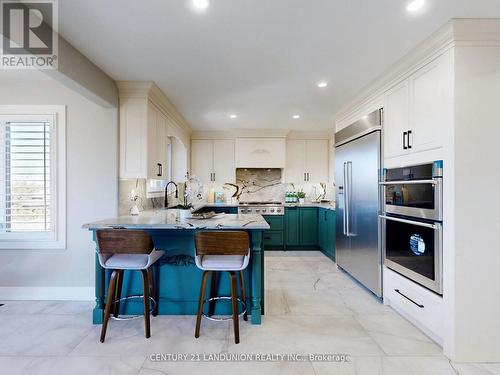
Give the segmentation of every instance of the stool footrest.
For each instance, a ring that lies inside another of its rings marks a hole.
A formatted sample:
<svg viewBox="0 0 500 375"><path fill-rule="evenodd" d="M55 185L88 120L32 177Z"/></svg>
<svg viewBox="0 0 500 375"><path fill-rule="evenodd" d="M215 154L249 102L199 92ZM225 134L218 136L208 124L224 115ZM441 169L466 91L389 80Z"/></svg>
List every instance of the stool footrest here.
<svg viewBox="0 0 500 375"><path fill-rule="evenodd" d="M112 314L109 318L115 320L120 321L126 321L141 318L145 315L144 314L140 314L138 315L128 316L124 315L116 317L115 318ZM113 301L111 305L115 305L116 303L128 300L137 299L143 299L145 295L134 295L130 296L127 296ZM152 297L148 297L152 305L152 307L150 310L150 314L151 316L156 308L157 304L156 300Z"/></svg>
<svg viewBox="0 0 500 375"><path fill-rule="evenodd" d="M202 311L202 317L212 321L226 321L231 320L233 319L232 315L222 316L224 317L215 318L206 314ZM216 296L204 300L203 305L210 302L220 300L227 300L231 301L233 299L229 296ZM243 307L242 312L238 314L239 317L243 316L247 311L246 303L239 298L237 298L238 303Z"/></svg>

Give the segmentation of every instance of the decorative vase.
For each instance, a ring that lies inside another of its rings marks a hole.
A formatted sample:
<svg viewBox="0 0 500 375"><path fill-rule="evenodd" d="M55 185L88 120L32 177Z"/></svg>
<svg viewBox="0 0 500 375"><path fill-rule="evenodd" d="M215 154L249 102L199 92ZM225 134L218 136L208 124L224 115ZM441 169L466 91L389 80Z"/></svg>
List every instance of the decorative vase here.
<svg viewBox="0 0 500 375"><path fill-rule="evenodd" d="M305 198L299 198L298 201L299 199L299 204L304 204L305 200Z"/></svg>
<svg viewBox="0 0 500 375"><path fill-rule="evenodd" d="M130 213L132 216L136 216L140 214L140 211L137 205L138 204L134 204L130 210Z"/></svg>
<svg viewBox="0 0 500 375"><path fill-rule="evenodd" d="M192 213L190 209L179 209L179 218L180 220L184 220L192 217Z"/></svg>

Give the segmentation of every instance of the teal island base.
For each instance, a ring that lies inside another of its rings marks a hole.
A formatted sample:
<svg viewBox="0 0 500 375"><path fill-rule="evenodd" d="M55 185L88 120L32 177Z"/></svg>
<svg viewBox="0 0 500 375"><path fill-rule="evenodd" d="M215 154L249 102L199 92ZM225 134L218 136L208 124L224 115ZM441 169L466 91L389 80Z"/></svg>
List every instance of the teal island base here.
<svg viewBox="0 0 500 375"><path fill-rule="evenodd" d="M154 273L158 296L158 315L196 315L202 276L203 272L196 267L194 260L194 237L196 230L177 229L146 229L152 236L156 249L165 251L165 255L155 264ZM264 303L264 261L262 245L263 230L245 230L250 234L251 252L250 264L244 272L247 299L246 304L248 312L251 316L251 324L260 324ZM102 324L108 285L112 270L106 270L101 267L96 254L95 269L95 289L96 305L93 311L93 324ZM137 296L142 294L140 271L125 271L122 292L122 296ZM142 314L143 310L142 299L130 299L120 303L120 314L129 315ZM230 296L229 274L225 273L218 273L215 284L215 295L224 296ZM227 315L231 314L231 304L221 300L216 303L214 313ZM205 296L209 295L208 284ZM91 229L93 233L95 242L95 229Z"/></svg>

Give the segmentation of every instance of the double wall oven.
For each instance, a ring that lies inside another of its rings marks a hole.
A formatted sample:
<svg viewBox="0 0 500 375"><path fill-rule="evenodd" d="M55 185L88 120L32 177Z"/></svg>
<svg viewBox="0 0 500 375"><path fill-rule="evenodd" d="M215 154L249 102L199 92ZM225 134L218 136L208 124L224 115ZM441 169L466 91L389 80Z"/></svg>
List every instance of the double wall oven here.
<svg viewBox="0 0 500 375"><path fill-rule="evenodd" d="M442 294L442 240L443 171L442 160L431 163L384 170L383 188L384 214L380 215L382 232L382 246L384 257L384 264L389 268L437 293Z"/></svg>

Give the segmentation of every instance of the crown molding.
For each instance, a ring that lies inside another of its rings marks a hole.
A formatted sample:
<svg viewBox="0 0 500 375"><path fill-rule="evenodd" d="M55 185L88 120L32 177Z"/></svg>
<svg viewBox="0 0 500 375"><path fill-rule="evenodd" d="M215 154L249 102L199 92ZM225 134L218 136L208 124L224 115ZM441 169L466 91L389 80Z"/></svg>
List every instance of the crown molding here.
<svg viewBox="0 0 500 375"><path fill-rule="evenodd" d="M298 140L329 140L334 134L333 130L317 131L298 131L287 129L233 129L235 130L221 131L214 131L194 130L191 134L191 140L216 140L225 139L248 138L285 138L289 140L295 139Z"/></svg>
<svg viewBox="0 0 500 375"><path fill-rule="evenodd" d="M364 108L368 108L370 103L374 101L376 97L381 95L393 86L443 53L456 46L500 46L500 19L452 19L431 35L389 68L378 78L362 89L360 94L339 110L334 116L335 124L343 123L355 112L361 112Z"/></svg>
<svg viewBox="0 0 500 375"><path fill-rule="evenodd" d="M192 129L186 120L169 99L165 93L152 81L116 81L116 86L117 84L120 99L129 98L143 98L149 100L165 114L172 123L188 133L192 133Z"/></svg>

